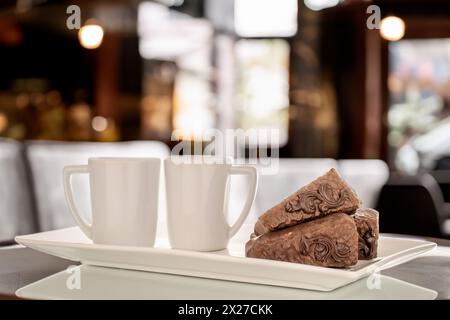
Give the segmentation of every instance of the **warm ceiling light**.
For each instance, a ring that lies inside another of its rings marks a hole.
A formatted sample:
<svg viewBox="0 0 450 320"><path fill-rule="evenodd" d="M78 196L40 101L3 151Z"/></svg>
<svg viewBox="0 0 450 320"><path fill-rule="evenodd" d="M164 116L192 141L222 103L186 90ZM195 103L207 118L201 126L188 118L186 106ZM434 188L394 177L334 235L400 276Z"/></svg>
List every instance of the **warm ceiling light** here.
<svg viewBox="0 0 450 320"><path fill-rule="evenodd" d="M103 29L100 25L93 23L88 23L81 27L78 33L78 36L80 43L84 48L89 49L93 49L97 48L101 45L103 38L104 34L104 30Z"/></svg>
<svg viewBox="0 0 450 320"><path fill-rule="evenodd" d="M93 129L98 132L102 132L106 130L108 126L108 121L105 117L99 116L97 116L92 119L92 123L91 124Z"/></svg>
<svg viewBox="0 0 450 320"><path fill-rule="evenodd" d="M395 41L399 40L404 37L405 29L405 25L404 21L400 18L395 16L389 16L382 19L380 27L380 33L383 38L389 41Z"/></svg>

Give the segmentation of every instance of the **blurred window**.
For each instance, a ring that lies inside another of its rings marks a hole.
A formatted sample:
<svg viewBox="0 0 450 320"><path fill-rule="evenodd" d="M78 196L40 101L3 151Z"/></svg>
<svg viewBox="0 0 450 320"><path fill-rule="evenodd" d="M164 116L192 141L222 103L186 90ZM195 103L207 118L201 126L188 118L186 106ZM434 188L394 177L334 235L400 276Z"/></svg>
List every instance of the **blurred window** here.
<svg viewBox="0 0 450 320"><path fill-rule="evenodd" d="M166 89L155 92L155 77L148 76L149 81L144 82L144 88L145 96L143 101L145 110L143 122L144 132L158 130L154 122L155 114L164 105L164 115L171 115L171 129L176 129L180 134L179 138L188 139L196 139L201 136L202 130L215 127L212 100L211 78L212 62L211 55L214 29L207 19L195 18L188 15L171 10L165 6L150 2L143 2L139 5L138 14L138 31L140 38L139 48L141 56L145 59L149 70L154 70L151 64L158 65L163 61L170 61L176 64L176 73L171 77L173 83L165 83ZM161 126L159 135L167 135L167 128ZM167 98L171 98L173 103L167 103ZM173 112L166 110L172 108ZM158 117L159 120L165 117Z"/></svg>
<svg viewBox="0 0 450 320"><path fill-rule="evenodd" d="M289 89L288 85L289 73L289 46L287 41L282 39L241 39L236 44L236 52L238 83L237 88L238 113L237 126L245 130L250 128L267 129L280 129L280 144L283 145L287 143L288 123L288 110L289 102L288 93Z"/></svg>
<svg viewBox="0 0 450 320"><path fill-rule="evenodd" d="M413 149L420 157L420 166L431 169L438 158L446 154L450 154L450 93L450 39L413 39L389 43L389 66L388 85L390 97L388 118L389 126L388 140L392 151L391 156L396 163L398 168L408 170L411 162L417 162L417 156L410 156ZM411 151L407 152L399 152L406 149Z"/></svg>
<svg viewBox="0 0 450 320"><path fill-rule="evenodd" d="M294 35L297 30L297 0L235 0L234 17L235 32L240 36L245 37L289 37Z"/></svg>
<svg viewBox="0 0 450 320"><path fill-rule="evenodd" d="M285 38L294 35L297 30L297 0L276 1L272 0L234 0L234 7L230 1L225 2L211 1L207 2L207 15L211 20L195 18L153 2L141 2L138 11L138 31L140 39L139 49L141 56L145 59L143 111L143 129L145 137L166 136L169 129L177 130L181 139L199 139L202 135L203 130L213 128L225 129L229 128L256 129L280 129L280 145L286 144L288 139L289 73L289 62L290 46ZM169 82L165 82L157 88L160 71L155 65L163 65L169 62L175 65L173 76ZM166 118L169 114L171 128L158 125L152 120ZM225 33L218 25L228 26L234 21L234 35L228 29ZM219 16L221 23L215 21ZM171 102L167 100L169 94Z"/></svg>

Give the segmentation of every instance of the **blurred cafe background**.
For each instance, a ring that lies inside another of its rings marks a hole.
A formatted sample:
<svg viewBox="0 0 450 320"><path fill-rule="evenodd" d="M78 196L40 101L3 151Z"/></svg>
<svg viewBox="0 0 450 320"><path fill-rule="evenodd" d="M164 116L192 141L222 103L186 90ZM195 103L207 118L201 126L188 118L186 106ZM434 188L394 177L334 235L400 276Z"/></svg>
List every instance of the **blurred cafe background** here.
<svg viewBox="0 0 450 320"><path fill-rule="evenodd" d="M279 129L280 142L272 146L280 151L279 174L261 176L252 215L257 216L305 183L335 166L360 195L365 206L379 209L382 232L450 238L450 2L446 0L101 0L1 0L0 8L0 243L10 243L15 235L74 226L63 196L61 172L64 165L82 163L92 156L168 156L171 148L180 141L188 143L202 139L195 133L205 129ZM84 211L89 210L89 188L85 179L81 177L74 182ZM246 188L244 180L231 187L237 195ZM229 210L240 211L238 200ZM241 148L249 152L252 146L243 144ZM176 129L175 141L170 137Z"/></svg>

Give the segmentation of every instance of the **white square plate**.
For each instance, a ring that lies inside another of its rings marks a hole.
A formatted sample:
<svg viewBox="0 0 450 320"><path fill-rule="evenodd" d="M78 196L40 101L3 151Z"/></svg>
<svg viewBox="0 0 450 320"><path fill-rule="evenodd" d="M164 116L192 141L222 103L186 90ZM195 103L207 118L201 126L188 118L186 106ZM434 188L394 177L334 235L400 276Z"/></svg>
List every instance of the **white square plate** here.
<svg viewBox="0 0 450 320"><path fill-rule="evenodd" d="M157 239L156 248L111 246L94 244L88 239L84 235L78 227L15 237L18 243L42 252L88 265L154 272L242 282L324 291L330 291L358 280L373 273L403 263L435 248L436 244L426 241L394 238L381 236L379 240L378 258L370 261L361 261L354 267L347 269L341 269L329 268L262 259L248 258L244 256L244 246L243 241L235 238L230 243L228 250L213 252L200 252L177 250L168 248L166 239ZM250 234L247 229L243 234Z"/></svg>

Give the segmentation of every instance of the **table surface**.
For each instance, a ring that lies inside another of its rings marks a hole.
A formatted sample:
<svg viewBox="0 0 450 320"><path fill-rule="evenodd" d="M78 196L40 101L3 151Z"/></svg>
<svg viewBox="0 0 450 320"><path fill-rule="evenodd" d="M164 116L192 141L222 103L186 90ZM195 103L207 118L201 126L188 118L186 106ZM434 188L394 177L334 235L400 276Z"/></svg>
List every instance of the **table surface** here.
<svg viewBox="0 0 450 320"><path fill-rule="evenodd" d="M0 299L16 299L15 291L24 286L58 272L64 270L69 266L74 264L74 262L65 260L38 252L31 249L19 246L0 247ZM445 299L450 300L450 240L434 239L419 237L415 238L429 240L435 242L449 254L442 255L428 255L417 258L411 261L384 271L381 273L416 285L434 290L438 293L438 299Z"/></svg>

